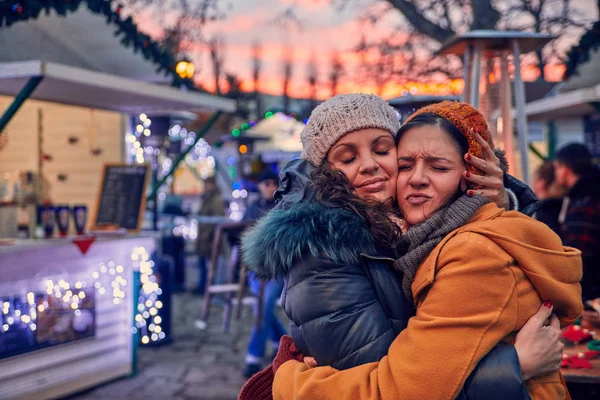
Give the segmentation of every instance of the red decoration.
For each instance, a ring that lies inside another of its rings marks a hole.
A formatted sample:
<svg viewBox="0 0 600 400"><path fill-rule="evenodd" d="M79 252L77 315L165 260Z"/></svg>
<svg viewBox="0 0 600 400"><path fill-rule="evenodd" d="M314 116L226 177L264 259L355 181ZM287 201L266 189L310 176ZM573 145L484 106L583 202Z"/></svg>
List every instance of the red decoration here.
<svg viewBox="0 0 600 400"><path fill-rule="evenodd" d="M53 160L53 156L52 156L48 154L43 154L41 157L42 160L45 161L51 161Z"/></svg>
<svg viewBox="0 0 600 400"><path fill-rule="evenodd" d="M150 44L148 40L147 40L145 41L144 41L143 45L145 48L149 47Z"/></svg>
<svg viewBox="0 0 600 400"><path fill-rule="evenodd" d="M102 149L100 148L93 148L95 149L91 149L91 154L94 156L100 156L98 155L102 154Z"/></svg>
<svg viewBox="0 0 600 400"><path fill-rule="evenodd" d="M71 144L75 144L79 142L79 138L75 136L70 136L68 139L68 143Z"/></svg>
<svg viewBox="0 0 600 400"><path fill-rule="evenodd" d="M597 357L600 353L599 351L589 351L575 355L567 356L569 355L564 355L561 364L561 368L584 369L591 369L592 367L591 363L588 361Z"/></svg>
<svg viewBox="0 0 600 400"><path fill-rule="evenodd" d="M579 343L591 339L592 335L588 329L584 329L577 325L572 325L562 332L562 337L572 342Z"/></svg>
<svg viewBox="0 0 600 400"><path fill-rule="evenodd" d="M76 245L79 249L81 251L82 255L85 255L95 240L95 236L86 236L88 237L83 237L73 238L72 243Z"/></svg>

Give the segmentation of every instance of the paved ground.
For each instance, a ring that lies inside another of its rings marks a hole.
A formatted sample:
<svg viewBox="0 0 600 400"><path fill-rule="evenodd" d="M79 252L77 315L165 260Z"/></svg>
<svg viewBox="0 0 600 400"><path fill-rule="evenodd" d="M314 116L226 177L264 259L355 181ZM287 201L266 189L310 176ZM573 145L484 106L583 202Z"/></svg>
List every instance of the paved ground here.
<svg viewBox="0 0 600 400"><path fill-rule="evenodd" d="M186 399L227 400L235 400L244 381L242 374L247 344L253 320L250 306L245 306L242 318L239 322L233 316L230 333L223 333L221 329L222 307L215 305L212 310L207 329L202 331L194 327L194 321L200 313L202 298L186 293L174 296L173 308L174 312L173 319L174 340L172 344L154 348L139 348L139 371L137 376L133 378L123 379L71 397L78 400L83 399L95 400L104 399Z"/></svg>

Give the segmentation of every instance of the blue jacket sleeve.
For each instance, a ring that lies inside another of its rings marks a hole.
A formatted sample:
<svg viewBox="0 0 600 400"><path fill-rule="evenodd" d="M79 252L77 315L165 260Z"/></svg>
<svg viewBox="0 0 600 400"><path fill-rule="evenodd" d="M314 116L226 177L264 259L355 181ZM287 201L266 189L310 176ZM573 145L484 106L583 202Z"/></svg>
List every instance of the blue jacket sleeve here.
<svg viewBox="0 0 600 400"><path fill-rule="evenodd" d="M530 188L524 183L520 181L512 176L508 174L504 174L504 185L506 189L510 189L515 195L518 201L519 207L519 211L528 216L533 216L538 207L539 203L538 199Z"/></svg>
<svg viewBox="0 0 600 400"><path fill-rule="evenodd" d="M335 265L309 256L309 259L294 266L287 276L282 297L282 305L291 322L291 330L292 338L304 354L314 357L320 366L331 366L337 369L345 369L370 362L378 361L386 355L389 347L397 335L393 323L382 307L364 269L355 265Z"/></svg>
<svg viewBox="0 0 600 400"><path fill-rule="evenodd" d="M499 344L479 362L476 368L468 378L462 390L457 399L464 400L502 400L506 399L523 400L531 400L522 378L518 356L513 345Z"/></svg>

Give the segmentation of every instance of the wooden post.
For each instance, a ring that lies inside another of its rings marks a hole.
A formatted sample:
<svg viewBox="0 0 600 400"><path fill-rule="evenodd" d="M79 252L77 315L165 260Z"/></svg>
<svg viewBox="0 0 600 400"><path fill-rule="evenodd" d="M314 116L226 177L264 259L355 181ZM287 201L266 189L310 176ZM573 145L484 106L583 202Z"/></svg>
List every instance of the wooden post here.
<svg viewBox="0 0 600 400"><path fill-rule="evenodd" d="M37 167L37 173L38 175L36 185L36 197L38 202L43 199L43 161L44 156L43 145L43 112L41 108L38 108L38 116L37 137L38 141L37 145L38 155L37 159L38 163Z"/></svg>

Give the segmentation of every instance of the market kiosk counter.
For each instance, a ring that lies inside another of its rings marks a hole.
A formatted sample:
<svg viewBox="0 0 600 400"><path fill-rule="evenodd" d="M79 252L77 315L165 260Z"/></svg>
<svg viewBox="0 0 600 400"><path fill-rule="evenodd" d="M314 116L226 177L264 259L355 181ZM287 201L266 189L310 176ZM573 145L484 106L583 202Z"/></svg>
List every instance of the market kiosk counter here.
<svg viewBox="0 0 600 400"><path fill-rule="evenodd" d="M152 269L150 257L156 246L156 237L131 236L97 239L90 238L37 240L10 240L0 242L0 399L23 398L39 399L60 397L130 374L134 371L135 351L137 341L134 316L140 313L156 313L156 309L141 310L134 282L134 271ZM149 274L142 274L142 281L146 280L144 289L152 295L154 282L148 279ZM152 327L156 335L160 334L160 324Z"/></svg>

